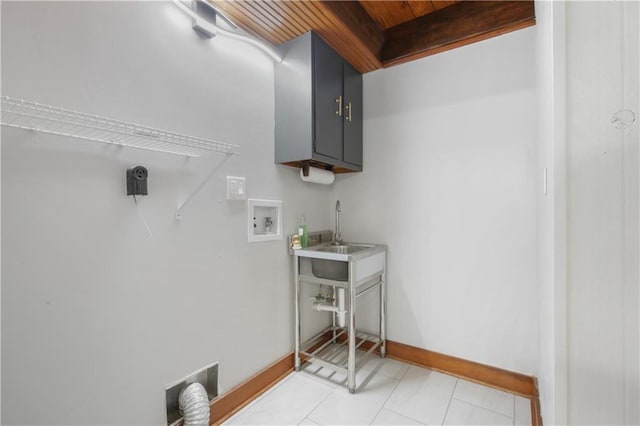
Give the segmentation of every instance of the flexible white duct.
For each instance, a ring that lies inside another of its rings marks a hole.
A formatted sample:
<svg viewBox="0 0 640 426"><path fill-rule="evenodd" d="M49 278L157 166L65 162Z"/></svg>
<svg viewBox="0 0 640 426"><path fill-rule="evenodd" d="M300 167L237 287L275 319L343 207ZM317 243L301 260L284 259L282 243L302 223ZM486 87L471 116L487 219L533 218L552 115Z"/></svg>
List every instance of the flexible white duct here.
<svg viewBox="0 0 640 426"><path fill-rule="evenodd" d="M189 385L180 392L179 397L179 408L183 415L183 426L208 426L210 418L210 410L208 396L206 390L202 384L196 382Z"/></svg>

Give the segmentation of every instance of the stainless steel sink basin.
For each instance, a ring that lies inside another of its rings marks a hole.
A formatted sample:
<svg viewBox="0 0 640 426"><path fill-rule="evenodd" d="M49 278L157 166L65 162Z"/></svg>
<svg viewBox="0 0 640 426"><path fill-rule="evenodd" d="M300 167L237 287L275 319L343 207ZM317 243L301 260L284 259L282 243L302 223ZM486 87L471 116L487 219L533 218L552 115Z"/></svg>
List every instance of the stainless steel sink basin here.
<svg viewBox="0 0 640 426"><path fill-rule="evenodd" d="M348 281L348 257L345 256L344 259L337 260L331 259L311 258L311 267L313 275L317 277L322 278L339 281ZM352 255L375 247L374 245L362 244L343 244L341 245L326 245L308 248L311 251L323 253L329 253L341 255Z"/></svg>
<svg viewBox="0 0 640 426"><path fill-rule="evenodd" d="M320 247L316 249L316 251L325 252L335 253L340 254L352 254L373 247L372 245L350 245L333 245Z"/></svg>
<svg viewBox="0 0 640 426"><path fill-rule="evenodd" d="M322 278L339 281L348 281L348 262L320 259L311 259L311 267L313 275L317 277Z"/></svg>

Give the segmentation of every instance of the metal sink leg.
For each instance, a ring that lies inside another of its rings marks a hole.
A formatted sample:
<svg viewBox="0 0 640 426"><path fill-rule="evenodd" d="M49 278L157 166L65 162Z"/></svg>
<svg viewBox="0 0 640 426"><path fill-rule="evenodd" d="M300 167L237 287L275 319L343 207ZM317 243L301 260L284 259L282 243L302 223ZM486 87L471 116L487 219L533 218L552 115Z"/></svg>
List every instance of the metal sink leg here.
<svg viewBox="0 0 640 426"><path fill-rule="evenodd" d="M349 282L351 283L349 291L349 327L348 356L348 387L351 394L355 393L356 387L356 374L355 370L356 364L356 328L355 324L356 306L356 288L353 284L353 262L349 260Z"/></svg>
<svg viewBox="0 0 640 426"><path fill-rule="evenodd" d="M379 318L380 322L379 329L379 337L381 341L380 354L382 359L386 357L386 278L386 258L385 260L385 266L380 278L381 278L380 291L379 289L380 299L380 307Z"/></svg>
<svg viewBox="0 0 640 426"><path fill-rule="evenodd" d="M301 322L300 319L300 293L299 266L300 259L298 256L294 256L294 269L295 291L295 340L294 363L295 371L300 371L301 366L300 353Z"/></svg>

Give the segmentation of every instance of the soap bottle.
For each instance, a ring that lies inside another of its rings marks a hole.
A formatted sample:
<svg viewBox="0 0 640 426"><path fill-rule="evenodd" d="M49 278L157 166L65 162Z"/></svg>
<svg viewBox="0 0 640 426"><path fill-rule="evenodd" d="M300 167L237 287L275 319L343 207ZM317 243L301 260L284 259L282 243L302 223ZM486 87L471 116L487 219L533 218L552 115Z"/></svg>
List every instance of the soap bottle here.
<svg viewBox="0 0 640 426"><path fill-rule="evenodd" d="M301 216L300 220L300 224L298 229L298 233L300 237L300 241L301 245L302 248L306 248L308 245L308 241L307 228L305 223L304 216Z"/></svg>

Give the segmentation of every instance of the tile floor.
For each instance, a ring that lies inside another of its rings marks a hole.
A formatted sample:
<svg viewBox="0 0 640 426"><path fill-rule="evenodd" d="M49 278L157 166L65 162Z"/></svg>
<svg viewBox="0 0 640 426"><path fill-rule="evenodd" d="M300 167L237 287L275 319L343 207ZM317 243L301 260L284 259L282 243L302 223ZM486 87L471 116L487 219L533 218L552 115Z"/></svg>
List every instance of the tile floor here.
<svg viewBox="0 0 640 426"><path fill-rule="evenodd" d="M530 400L423 368L388 359L371 356L357 374L357 394L350 394L344 385L347 381L345 376L308 363L301 372L294 372L227 421L225 425L480 425L531 425Z"/></svg>

